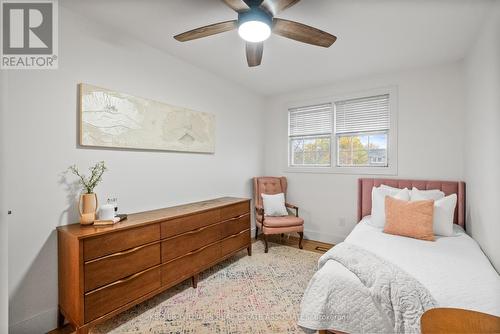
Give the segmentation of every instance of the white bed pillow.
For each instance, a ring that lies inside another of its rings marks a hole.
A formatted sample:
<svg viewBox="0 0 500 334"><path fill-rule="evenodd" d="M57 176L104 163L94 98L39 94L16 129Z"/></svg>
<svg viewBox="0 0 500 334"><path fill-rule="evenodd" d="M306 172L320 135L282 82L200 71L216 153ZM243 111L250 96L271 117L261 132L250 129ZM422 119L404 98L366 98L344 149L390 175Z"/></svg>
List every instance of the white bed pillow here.
<svg viewBox="0 0 500 334"><path fill-rule="evenodd" d="M410 197L413 202L413 198L415 197L420 199L417 200L425 200L425 199L429 200L431 199L436 201L445 197L445 193L442 191L438 189L426 190L419 190L419 189L415 187L414 186L410 192Z"/></svg>
<svg viewBox="0 0 500 334"><path fill-rule="evenodd" d="M382 183L379 187L379 188L384 189L386 189L394 191L399 191L403 189L401 188L397 188L393 187L383 184Z"/></svg>
<svg viewBox="0 0 500 334"><path fill-rule="evenodd" d="M452 194L445 197L434 201L433 231L435 235L446 236L454 236L455 234L453 228L453 220L457 198L457 194ZM425 200L430 199L420 193L413 194L412 201Z"/></svg>
<svg viewBox="0 0 500 334"><path fill-rule="evenodd" d="M376 227L383 228L385 224L385 197L390 196L402 200L409 201L410 197L409 190L406 188L402 189L386 187L372 187L372 203L371 218L370 225Z"/></svg>
<svg viewBox="0 0 500 334"><path fill-rule="evenodd" d="M261 196L262 196L265 216L284 216L289 215L285 206L285 200L284 193L280 193L272 195L262 193Z"/></svg>

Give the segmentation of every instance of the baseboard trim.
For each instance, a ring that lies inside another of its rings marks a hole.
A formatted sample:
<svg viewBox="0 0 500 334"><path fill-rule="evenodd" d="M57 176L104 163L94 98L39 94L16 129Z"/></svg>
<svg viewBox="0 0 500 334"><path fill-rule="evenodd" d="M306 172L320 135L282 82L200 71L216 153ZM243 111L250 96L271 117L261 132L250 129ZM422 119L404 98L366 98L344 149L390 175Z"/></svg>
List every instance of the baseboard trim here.
<svg viewBox="0 0 500 334"><path fill-rule="evenodd" d="M332 244L337 244L341 242L343 242L346 237L346 236L339 235L321 232L316 231L307 229L305 229L304 232L304 239ZM251 229L252 237L255 235L255 227ZM259 233L260 235L260 230Z"/></svg>
<svg viewBox="0 0 500 334"><path fill-rule="evenodd" d="M57 307L45 311L25 320L16 323L9 326L9 334L23 334L42 333L46 333L50 331L57 326L57 314L58 310Z"/></svg>
<svg viewBox="0 0 500 334"><path fill-rule="evenodd" d="M318 241L333 244L337 244L343 241L345 241L344 240L346 236L344 236L333 234L321 232L305 229L304 232L304 238L310 240Z"/></svg>

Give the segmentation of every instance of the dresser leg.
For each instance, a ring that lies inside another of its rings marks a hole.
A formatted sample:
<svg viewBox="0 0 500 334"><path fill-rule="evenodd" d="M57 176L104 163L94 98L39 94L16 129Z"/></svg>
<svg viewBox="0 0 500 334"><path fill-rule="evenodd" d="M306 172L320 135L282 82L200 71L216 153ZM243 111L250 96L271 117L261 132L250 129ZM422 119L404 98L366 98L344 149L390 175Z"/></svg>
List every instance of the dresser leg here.
<svg viewBox="0 0 500 334"><path fill-rule="evenodd" d="M198 278L199 280L199 275L197 274L193 276L192 277L192 287L196 289L197 288Z"/></svg>
<svg viewBox="0 0 500 334"><path fill-rule="evenodd" d="M65 318L60 308L58 308L57 323L58 328L62 328L64 326Z"/></svg>
<svg viewBox="0 0 500 334"><path fill-rule="evenodd" d="M251 244L248 248L247 246L247 250L248 256L252 256L252 247Z"/></svg>

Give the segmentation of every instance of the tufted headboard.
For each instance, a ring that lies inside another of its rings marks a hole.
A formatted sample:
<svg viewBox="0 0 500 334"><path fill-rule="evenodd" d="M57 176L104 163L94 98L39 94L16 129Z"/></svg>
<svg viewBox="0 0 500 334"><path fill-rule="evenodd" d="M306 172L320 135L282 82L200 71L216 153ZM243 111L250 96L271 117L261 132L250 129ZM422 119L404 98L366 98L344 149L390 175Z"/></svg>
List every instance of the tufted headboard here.
<svg viewBox="0 0 500 334"><path fill-rule="evenodd" d="M417 180L393 179L371 178L362 178L358 180L358 222L365 216L371 214L372 198L371 196L373 187L377 187L382 184L397 188L406 188L410 189L413 187L423 190L438 189L444 192L446 196L455 193L457 194L457 205L455 209L454 219L454 223L459 225L465 228L465 183L460 181L439 181Z"/></svg>

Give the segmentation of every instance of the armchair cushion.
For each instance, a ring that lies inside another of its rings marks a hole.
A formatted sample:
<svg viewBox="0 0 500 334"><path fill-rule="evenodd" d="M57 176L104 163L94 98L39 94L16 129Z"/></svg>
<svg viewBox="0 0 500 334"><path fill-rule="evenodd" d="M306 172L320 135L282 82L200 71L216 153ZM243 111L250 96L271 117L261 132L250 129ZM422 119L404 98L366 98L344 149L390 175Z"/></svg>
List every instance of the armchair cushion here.
<svg viewBox="0 0 500 334"><path fill-rule="evenodd" d="M268 217L266 216L264 220L264 226L269 227L284 227L301 226L304 224L304 220L302 218L294 216L288 215L286 216L272 217ZM257 214L257 219L260 224L262 221L262 216L258 215Z"/></svg>

